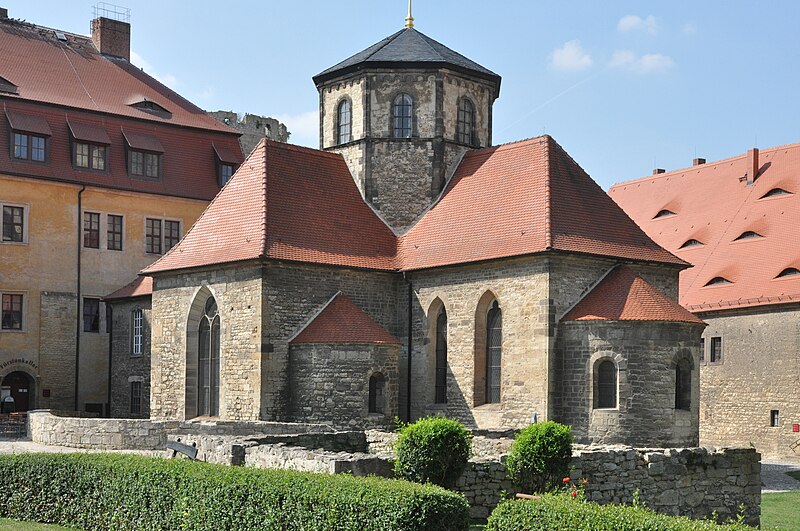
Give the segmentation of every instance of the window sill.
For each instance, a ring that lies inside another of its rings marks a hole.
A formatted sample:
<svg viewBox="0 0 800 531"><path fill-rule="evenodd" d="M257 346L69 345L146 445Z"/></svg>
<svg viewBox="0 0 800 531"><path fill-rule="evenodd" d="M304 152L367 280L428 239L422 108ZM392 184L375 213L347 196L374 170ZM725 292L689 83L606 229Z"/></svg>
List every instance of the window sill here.
<svg viewBox="0 0 800 531"><path fill-rule="evenodd" d="M17 242L13 241L2 241L0 244L4 245L19 246L26 246L28 245L28 241Z"/></svg>
<svg viewBox="0 0 800 531"><path fill-rule="evenodd" d="M593 408L592 410L593 412L606 413L617 413L620 411L619 407L616 407L612 408Z"/></svg>
<svg viewBox="0 0 800 531"><path fill-rule="evenodd" d="M0 333L22 334L28 333L27 329L19 329L21 330L13 329L0 329Z"/></svg>

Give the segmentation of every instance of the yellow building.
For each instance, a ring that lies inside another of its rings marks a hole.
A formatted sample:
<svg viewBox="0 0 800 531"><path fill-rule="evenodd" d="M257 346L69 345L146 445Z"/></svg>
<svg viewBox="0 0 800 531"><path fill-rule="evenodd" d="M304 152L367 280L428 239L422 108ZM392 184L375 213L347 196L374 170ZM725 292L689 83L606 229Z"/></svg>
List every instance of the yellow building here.
<svg viewBox="0 0 800 531"><path fill-rule="evenodd" d="M5 409L25 410L42 407L107 413L109 398L109 320L101 297L126 284L179 240L242 161L237 132L215 120L129 63L130 24L100 17L92 22L92 37L71 34L8 18L6 11L0 9L0 120L7 124L0 128L0 232L0 296L3 300L0 333L0 394L13 397L13 407L6 400Z"/></svg>

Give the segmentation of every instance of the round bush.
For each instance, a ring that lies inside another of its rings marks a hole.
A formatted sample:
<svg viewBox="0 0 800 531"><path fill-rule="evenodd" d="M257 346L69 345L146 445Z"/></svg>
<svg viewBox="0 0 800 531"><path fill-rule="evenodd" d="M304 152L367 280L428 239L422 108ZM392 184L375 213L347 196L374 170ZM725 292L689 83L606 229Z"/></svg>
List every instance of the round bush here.
<svg viewBox="0 0 800 531"><path fill-rule="evenodd" d="M402 478L421 483L430 482L443 487L452 487L460 476L464 469L471 454L471 435L461 423L441 417L431 417L421 419L400 429L399 436L395 446L396 456L394 467L396 475Z"/></svg>
<svg viewBox="0 0 800 531"><path fill-rule="evenodd" d="M533 424L520 431L516 437L506 462L506 467L510 477L516 488L521 492L536 493L549 491L555 489L561 482L562 478L568 475L572 452L573 438L570 427L551 421Z"/></svg>

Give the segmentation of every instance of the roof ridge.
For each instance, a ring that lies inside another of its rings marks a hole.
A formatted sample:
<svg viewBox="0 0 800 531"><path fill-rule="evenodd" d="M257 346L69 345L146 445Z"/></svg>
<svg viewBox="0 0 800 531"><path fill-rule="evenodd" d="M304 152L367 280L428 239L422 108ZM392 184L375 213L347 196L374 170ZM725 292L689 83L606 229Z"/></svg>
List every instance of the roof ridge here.
<svg viewBox="0 0 800 531"><path fill-rule="evenodd" d="M544 183L545 201L544 205L545 215L545 249L552 249L552 207L551 202L552 198L551 193L552 168L551 161L552 137L546 136L543 138L547 144L545 151L545 161L544 161L546 176Z"/></svg>
<svg viewBox="0 0 800 531"><path fill-rule="evenodd" d="M267 138L263 137L259 142L256 149L260 147L264 150L263 163L263 179L261 179L261 190L262 194L261 201L261 239L259 256L263 258L267 256L268 246L267 223L268 207L267 195L269 175L268 172L269 169L267 160L268 156L267 149Z"/></svg>
<svg viewBox="0 0 800 531"><path fill-rule="evenodd" d="M335 299L336 299L340 296L344 296L343 292L339 290L324 304L317 309L305 322L287 341L287 343L291 343L293 341L315 321L323 311L331 305Z"/></svg>
<svg viewBox="0 0 800 531"><path fill-rule="evenodd" d="M331 158L337 158L342 156L338 153L317 148L316 148L272 140L263 136L262 140L265 140L268 145L272 148L278 148L297 152L313 154L320 156L323 156Z"/></svg>
<svg viewBox="0 0 800 531"><path fill-rule="evenodd" d="M446 61L446 58L437 50L430 44L429 40L432 40L438 44L448 49L446 46L433 39L429 37L423 33L416 30L412 27L413 28L407 28L408 30L413 31L418 34L423 39L421 39L430 50L443 61Z"/></svg>

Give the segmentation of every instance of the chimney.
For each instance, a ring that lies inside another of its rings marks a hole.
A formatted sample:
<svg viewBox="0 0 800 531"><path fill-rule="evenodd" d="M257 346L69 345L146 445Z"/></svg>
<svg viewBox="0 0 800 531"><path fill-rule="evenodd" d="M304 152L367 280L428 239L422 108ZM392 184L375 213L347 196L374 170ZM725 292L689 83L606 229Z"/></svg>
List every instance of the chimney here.
<svg viewBox="0 0 800 531"><path fill-rule="evenodd" d="M692 166L697 166L702 165L706 163L706 159L704 158L695 158L694 157Z"/></svg>
<svg viewBox="0 0 800 531"><path fill-rule="evenodd" d="M8 12L7 8L4 8L0 7L0 20L7 19L8 17Z"/></svg>
<svg viewBox="0 0 800 531"><path fill-rule="evenodd" d="M747 185L752 185L756 179L758 175L759 167L759 148L748 149L747 156L747 172L746 177Z"/></svg>
<svg viewBox="0 0 800 531"><path fill-rule="evenodd" d="M655 168L652 173L654 175L662 174L666 172L666 170L661 168Z"/></svg>
<svg viewBox="0 0 800 531"><path fill-rule="evenodd" d="M101 54L123 58L130 61L130 23L103 17L99 17L92 20L91 27L92 39L95 45Z"/></svg>

